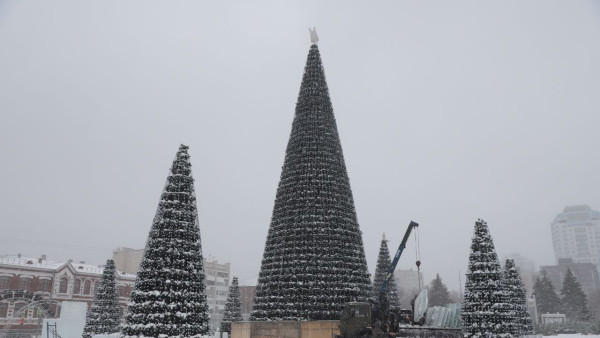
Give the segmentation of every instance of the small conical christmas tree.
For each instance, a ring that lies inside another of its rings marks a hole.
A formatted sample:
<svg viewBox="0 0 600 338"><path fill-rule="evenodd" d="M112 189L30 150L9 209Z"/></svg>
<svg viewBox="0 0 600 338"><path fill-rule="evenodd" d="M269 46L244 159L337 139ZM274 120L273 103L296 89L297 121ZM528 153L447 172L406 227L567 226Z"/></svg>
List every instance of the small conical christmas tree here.
<svg viewBox="0 0 600 338"><path fill-rule="evenodd" d="M318 47L314 43L310 48L301 86L280 180L276 195L272 218L268 233L250 320L338 320L343 307L350 301L367 301L371 287L362 239L335 119Z"/></svg>
<svg viewBox="0 0 600 338"><path fill-rule="evenodd" d="M148 239L122 330L123 337L153 337L157 338L178 337L196 337L209 334L209 325L208 308L206 300L203 264L195 192L187 146L181 145L173 163L162 194Z"/></svg>
<svg viewBox="0 0 600 338"><path fill-rule="evenodd" d="M568 320L573 321L586 321L590 319L590 312L587 305L587 298L581 287L580 283L578 282L570 269L568 269L563 280L563 287L561 291L562 299L562 308Z"/></svg>
<svg viewBox="0 0 600 338"><path fill-rule="evenodd" d="M118 297L115 282L115 267L113 259L109 259L106 263L100 283L94 297L84 329L83 338L89 338L93 335L100 334L110 334L119 332L121 320L120 315Z"/></svg>
<svg viewBox="0 0 600 338"><path fill-rule="evenodd" d="M399 310L401 309L399 295L393 274L391 275L386 288L386 297L381 298L381 288L387 277L387 273L391 265L391 261L386 239L384 234L381 244L373 282L371 296L376 305L376 310L381 318L388 318L391 314L393 319L399 315Z"/></svg>
<svg viewBox="0 0 600 338"><path fill-rule="evenodd" d="M390 254L388 249L387 242L384 235L381 244L372 287L372 298L378 302L380 293L381 287L386 278L391 262ZM393 274L392 275L387 286L387 298L389 305L389 309L393 311L400 309L400 301L396 283Z"/></svg>
<svg viewBox="0 0 600 338"><path fill-rule="evenodd" d="M510 325L509 332L516 336L533 334L533 323L530 315L527 309L526 291L523 284L513 259L507 259L505 264L504 279L504 286L508 294L509 302L512 305L513 321Z"/></svg>
<svg viewBox="0 0 600 338"><path fill-rule="evenodd" d="M450 303L450 296L447 287L443 282L439 274L436 274L436 279L432 280L431 285L428 291L428 307L438 306L442 306L446 305Z"/></svg>
<svg viewBox="0 0 600 338"><path fill-rule="evenodd" d="M502 283L502 271L487 224L487 223L479 219L475 224L475 228L471 246L468 269L466 276L465 293L461 316L463 324L463 331L464 337L510 337L508 330L508 324L510 320L510 307Z"/></svg>
<svg viewBox="0 0 600 338"><path fill-rule="evenodd" d="M241 321L243 320L241 310L240 289L239 291L238 278L233 276L232 282L229 288L228 292L228 297L225 306L224 315L220 327L221 337L223 332L231 333L231 323Z"/></svg>
<svg viewBox="0 0 600 338"><path fill-rule="evenodd" d="M555 291L554 287L545 270L542 270L542 276L537 278L533 288L536 301L537 311L539 315L549 313L557 313L561 311L561 301Z"/></svg>

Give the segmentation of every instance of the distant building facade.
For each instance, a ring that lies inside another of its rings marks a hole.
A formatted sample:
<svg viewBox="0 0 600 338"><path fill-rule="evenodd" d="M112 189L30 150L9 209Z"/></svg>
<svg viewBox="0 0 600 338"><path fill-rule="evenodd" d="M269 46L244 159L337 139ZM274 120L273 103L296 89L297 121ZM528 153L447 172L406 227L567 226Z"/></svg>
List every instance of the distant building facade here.
<svg viewBox="0 0 600 338"><path fill-rule="evenodd" d="M408 270L396 270L394 273L394 278L398 288L404 291L408 291L419 290L424 285L423 276L422 272L419 272L415 270L410 269Z"/></svg>
<svg viewBox="0 0 600 338"><path fill-rule="evenodd" d="M27 258L19 256L0 257L0 313L0 328L14 322L17 315L23 307L29 306L31 295L37 294L43 298L58 302L63 301L78 301L87 303L88 308L90 307L102 276L104 266L91 265L84 262L62 261L48 261L45 256L38 258ZM116 283L122 314L126 311L126 307L135 282L135 275L117 272L116 277ZM34 328L39 324L40 311L34 307L30 307L26 311L20 313L19 320L23 322L18 326L25 329ZM55 311L60 311L60 306L56 306Z"/></svg>
<svg viewBox="0 0 600 338"><path fill-rule="evenodd" d="M397 285L398 290L400 298L401 306L404 308L410 308L410 301L418 294L420 290L424 285L423 275L421 272L414 270L410 269L408 270L396 270L394 273L394 278Z"/></svg>
<svg viewBox="0 0 600 338"><path fill-rule="evenodd" d="M580 284L584 292L589 295L593 291L597 290L600 286L600 281L597 266L591 263L575 263L572 258L558 259L558 265L552 266L541 266L539 270L545 270L554 287L556 292L559 293L562 288L564 277L568 269L570 269L577 280Z"/></svg>
<svg viewBox="0 0 600 338"><path fill-rule="evenodd" d="M230 263L219 264L217 260L211 260L204 259L205 280L206 286L207 299L212 327L217 328L219 327L224 314L225 306L227 300L230 281Z"/></svg>
<svg viewBox="0 0 600 338"><path fill-rule="evenodd" d="M553 245L556 259L570 258L576 263L591 263L597 266L600 262L600 212L593 210L587 205L566 206L562 213L557 216L551 224Z"/></svg>
<svg viewBox="0 0 600 338"><path fill-rule="evenodd" d="M135 249L120 247L113 251L112 259L115 263L116 270L131 274L137 274L138 269L142 258L144 253L144 249Z"/></svg>
<svg viewBox="0 0 600 338"><path fill-rule="evenodd" d="M89 265L84 262L62 261L48 261L45 256L38 258L28 258L16 256L0 257L0 292L12 290L28 291L32 293L40 292L44 293L44 297L58 301L66 300L88 302L88 308L93 300L94 294L100 282L104 266ZM204 259L205 278L207 299L212 328L218 328L222 319L227 298L230 281L230 263L221 264L216 260L210 260ZM119 259L119 263L115 262L117 272L116 285L123 315L126 311L126 307L135 284L136 274L127 271L137 271L143 255L143 249L138 250L126 248L119 248L113 252L113 257ZM27 303L21 300L0 300L0 329L7 323L13 321L13 315ZM32 308L24 318L25 324L32 324L37 323L37 315Z"/></svg>
<svg viewBox="0 0 600 338"><path fill-rule="evenodd" d="M256 286L239 286L241 307L242 316L245 321L249 320L250 315L252 310L254 297L256 290Z"/></svg>

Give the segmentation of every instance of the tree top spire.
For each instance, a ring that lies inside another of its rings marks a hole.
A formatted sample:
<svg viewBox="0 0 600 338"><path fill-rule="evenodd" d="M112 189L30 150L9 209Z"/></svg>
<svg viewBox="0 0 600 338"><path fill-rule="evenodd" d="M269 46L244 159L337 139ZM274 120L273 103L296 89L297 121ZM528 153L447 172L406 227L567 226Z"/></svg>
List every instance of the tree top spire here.
<svg viewBox="0 0 600 338"><path fill-rule="evenodd" d="M317 35L316 29L314 26L311 30L310 26L309 29L311 39L311 43L317 46L319 39Z"/></svg>

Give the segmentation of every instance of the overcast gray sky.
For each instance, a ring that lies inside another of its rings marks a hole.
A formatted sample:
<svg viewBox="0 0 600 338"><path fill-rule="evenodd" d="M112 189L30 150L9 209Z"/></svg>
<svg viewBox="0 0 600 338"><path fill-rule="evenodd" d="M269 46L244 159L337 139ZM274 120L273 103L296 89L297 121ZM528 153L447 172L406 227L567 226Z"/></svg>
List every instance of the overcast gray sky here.
<svg viewBox="0 0 600 338"><path fill-rule="evenodd" d="M371 272L375 267L381 236L384 231L394 252L411 218L420 223L421 258L427 282L439 272L453 290L458 288L458 271L465 272L474 223L478 217L487 220L500 257L516 251L542 264L554 264L549 222L568 205L584 203L600 210L600 159L598 151L600 122L600 1L387 1L351 3L347 1L182 1L0 1L0 231L0 254L48 255L50 259L72 259L102 264L117 246L143 248L168 170L180 143L189 145L196 186L204 254L231 264L232 272L248 285L256 282L309 44L308 26L317 26L321 51ZM414 267L415 253L414 242L410 242L399 268Z"/></svg>

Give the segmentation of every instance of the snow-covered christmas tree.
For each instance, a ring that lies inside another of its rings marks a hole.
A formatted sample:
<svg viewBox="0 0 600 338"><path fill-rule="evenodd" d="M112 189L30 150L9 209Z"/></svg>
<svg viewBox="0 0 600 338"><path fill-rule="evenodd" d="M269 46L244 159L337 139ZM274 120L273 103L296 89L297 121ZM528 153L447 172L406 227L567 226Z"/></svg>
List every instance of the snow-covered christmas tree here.
<svg viewBox="0 0 600 338"><path fill-rule="evenodd" d="M513 320L510 313L511 307L502 282L502 271L487 224L482 220L478 220L475 224L474 234L472 240L468 269L466 274L465 293L461 316L463 324L463 331L464 337L511 337L507 325Z"/></svg>
<svg viewBox="0 0 600 338"><path fill-rule="evenodd" d="M198 337L209 333L208 307L206 302L204 272L194 184L187 146L181 145L174 160L162 194L150 232L125 320L122 330L122 337Z"/></svg>
<svg viewBox="0 0 600 338"><path fill-rule="evenodd" d="M570 269L567 269L563 282L563 287L561 291L562 301L562 309L564 313L569 321L586 321L591 318L587 303L587 298L581 287L580 283L577 280Z"/></svg>
<svg viewBox="0 0 600 338"><path fill-rule="evenodd" d="M443 282L439 274L436 274L436 278L432 280L432 281L428 290L428 307L438 306L442 306L446 305L450 303L450 296L447 287Z"/></svg>
<svg viewBox="0 0 600 338"><path fill-rule="evenodd" d="M391 263L390 253L387 245L387 241L384 236L381 242L373 283L371 296L374 301L378 301L382 284L385 280ZM396 283L393 275L392 274L387 286L387 297L389 309L391 311L395 311L400 309L400 301Z"/></svg>
<svg viewBox="0 0 600 338"><path fill-rule="evenodd" d="M545 270L542 270L542 275L536 279L536 283L534 284L533 293L535 296L536 301L537 311L540 315L548 313L557 313L561 311L561 301L556 292L554 287Z"/></svg>
<svg viewBox="0 0 600 338"><path fill-rule="evenodd" d="M367 301L371 287L362 240L333 110L318 47L314 43L310 49L301 85L293 123L278 188L271 222L267 237L251 318L253 320L337 320L345 304L351 301Z"/></svg>
<svg viewBox="0 0 600 338"><path fill-rule="evenodd" d="M115 282L115 267L113 259L108 259L104 268L100 283L97 290L95 290L95 295L85 325L83 335L84 338L89 338L93 335L100 334L110 334L119 332L121 320L120 315L118 297Z"/></svg>
<svg viewBox="0 0 600 338"><path fill-rule="evenodd" d="M534 331L532 319L527 309L526 291L513 259L507 259L505 264L504 277L504 286L508 294L509 303L511 303L514 322L510 323L509 332L515 336L526 335L533 334Z"/></svg>
<svg viewBox="0 0 600 338"><path fill-rule="evenodd" d="M227 301L226 301L224 313L220 328L221 336L223 332L231 333L231 323L241 321L243 320L241 310L240 290L239 289L238 278L233 276L232 282L229 288Z"/></svg>

